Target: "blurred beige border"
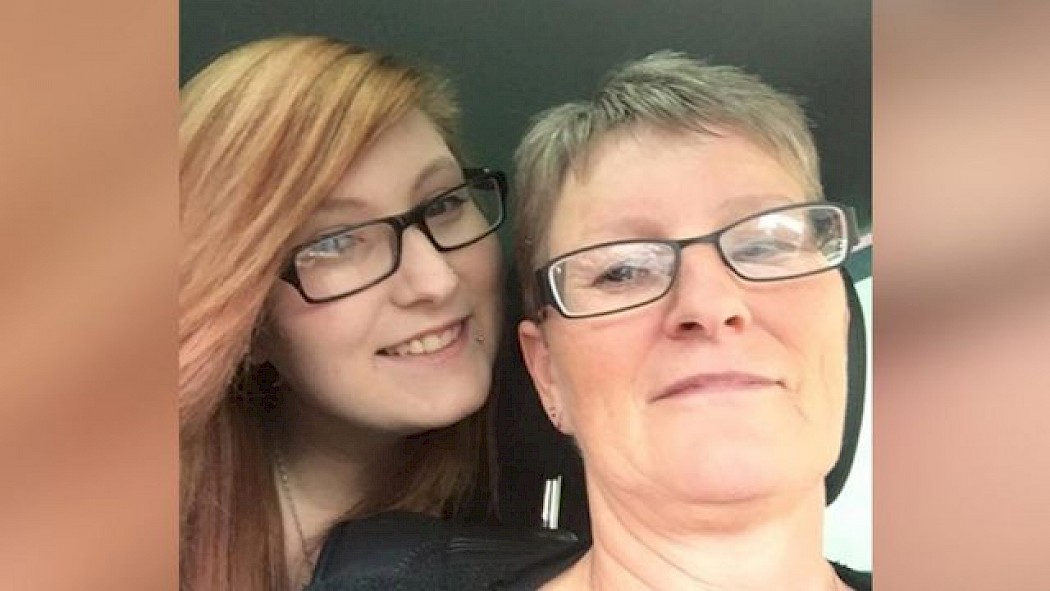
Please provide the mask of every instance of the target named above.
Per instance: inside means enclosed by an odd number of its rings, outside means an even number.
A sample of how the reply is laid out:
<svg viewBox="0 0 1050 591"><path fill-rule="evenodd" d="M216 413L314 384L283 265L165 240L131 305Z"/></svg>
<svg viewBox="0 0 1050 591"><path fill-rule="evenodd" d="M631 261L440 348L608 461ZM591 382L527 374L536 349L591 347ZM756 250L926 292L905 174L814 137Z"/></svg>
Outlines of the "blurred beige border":
<svg viewBox="0 0 1050 591"><path fill-rule="evenodd" d="M1050 416L1050 264L1046 256L1050 226L1050 162L1046 140L1050 137L1050 6L1045 3L955 2L876 2L874 14L874 207L879 246L875 261L879 281L875 291L875 566L877 582L883 589L1046 589L1047 532L1050 528L1050 438L1046 417Z"/></svg>
<svg viewBox="0 0 1050 591"><path fill-rule="evenodd" d="M177 5L137 2L65 3L20 1L6 4L0 27L0 138L0 305L0 464L4 477L0 492L0 589L175 589L177 585L177 424L175 414L175 254L177 246ZM879 244L875 298L875 570L882 589L1044 589L1045 532L1050 530L1050 437L1045 426L1050 407L1047 353L1050 349L1050 269L1045 256L1050 217L1046 137L1050 137L1046 3L926 2L875 3L874 195Z"/></svg>
<svg viewBox="0 0 1050 591"><path fill-rule="evenodd" d="M126 1L78 3L21 0L5 3L0 24L0 197L0 272L3 297L0 307L0 471L0 588L50 591L61 589L177 589L177 423L175 413L175 250L177 246L177 4Z"/></svg>

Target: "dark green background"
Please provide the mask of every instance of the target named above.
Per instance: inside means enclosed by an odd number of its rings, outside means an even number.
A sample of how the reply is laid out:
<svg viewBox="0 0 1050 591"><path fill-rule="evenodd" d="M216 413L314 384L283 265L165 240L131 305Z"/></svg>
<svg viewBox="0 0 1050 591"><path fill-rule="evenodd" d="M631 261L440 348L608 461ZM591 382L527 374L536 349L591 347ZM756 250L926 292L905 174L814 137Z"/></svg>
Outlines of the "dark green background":
<svg viewBox="0 0 1050 591"><path fill-rule="evenodd" d="M475 164L509 170L512 151L533 114L556 103L588 96L604 72L616 64L661 49L678 49L716 62L742 66L776 87L804 97L822 158L822 172L827 198L855 205L862 229L871 228L871 8L868 0L808 0L800 3L781 0L679 0L659 2L616 0L450 0L429 2L422 0L181 0L180 80L184 82L220 52L250 40L285 33L325 34L412 57L441 67L458 87L464 113L463 132L465 145Z"/></svg>

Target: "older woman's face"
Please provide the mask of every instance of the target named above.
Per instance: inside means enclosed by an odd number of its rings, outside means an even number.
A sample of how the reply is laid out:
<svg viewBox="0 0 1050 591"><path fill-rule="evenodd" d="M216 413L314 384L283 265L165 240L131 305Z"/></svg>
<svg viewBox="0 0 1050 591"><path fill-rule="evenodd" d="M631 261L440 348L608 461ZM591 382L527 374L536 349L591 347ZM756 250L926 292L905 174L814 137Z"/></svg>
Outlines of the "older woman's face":
<svg viewBox="0 0 1050 591"><path fill-rule="evenodd" d="M725 502L814 489L833 465L840 447L845 401L847 312L841 279L835 271L789 280L755 284L739 279L724 265L712 244L685 248L677 282L664 298L635 309L587 319L566 319L551 310L542 325L523 322L518 332L527 362L547 409L557 408L562 430L574 436L581 448L592 486L644 494L650 500L681 498L694 502ZM769 208L806 200L800 183L779 164L749 142L732 133L719 138L642 132L607 138L599 146L584 177L568 179L556 208L548 242L551 257L599 242L631 238L681 238L707 234L749 214Z"/></svg>

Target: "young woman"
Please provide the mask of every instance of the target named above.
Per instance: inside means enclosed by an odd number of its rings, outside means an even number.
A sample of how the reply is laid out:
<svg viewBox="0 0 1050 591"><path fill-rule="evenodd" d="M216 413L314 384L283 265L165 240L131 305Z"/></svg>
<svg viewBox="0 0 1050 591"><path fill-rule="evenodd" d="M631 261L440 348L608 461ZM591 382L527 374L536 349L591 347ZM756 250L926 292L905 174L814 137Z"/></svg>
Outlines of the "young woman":
<svg viewBox="0 0 1050 591"><path fill-rule="evenodd" d="M453 515L486 465L484 416L499 333L501 271L495 231L503 219L504 178L498 172L463 169L452 137L457 111L447 85L440 79L385 56L330 39L288 36L251 43L221 56L190 81L181 92L180 167L183 246L180 268L180 572L183 590L299 589L309 580L321 541L333 522L392 508L443 516Z"/></svg>

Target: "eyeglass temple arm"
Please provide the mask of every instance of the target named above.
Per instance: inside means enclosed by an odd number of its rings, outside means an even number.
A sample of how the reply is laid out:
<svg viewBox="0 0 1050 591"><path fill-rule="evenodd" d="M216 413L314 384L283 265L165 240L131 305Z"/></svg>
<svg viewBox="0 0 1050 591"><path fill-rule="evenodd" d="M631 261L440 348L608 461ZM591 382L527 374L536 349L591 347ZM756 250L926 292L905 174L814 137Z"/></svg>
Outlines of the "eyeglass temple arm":
<svg viewBox="0 0 1050 591"><path fill-rule="evenodd" d="M869 247L872 245L872 233L861 234L858 223L855 210L852 206L843 206L842 208L846 214L848 227L849 239L851 244L850 253L854 253Z"/></svg>
<svg viewBox="0 0 1050 591"><path fill-rule="evenodd" d="M545 315L545 307L548 305L553 306L557 306L548 279L549 267L545 266L534 271L535 289L533 294L535 303L536 311L534 320L538 322L542 321Z"/></svg>

